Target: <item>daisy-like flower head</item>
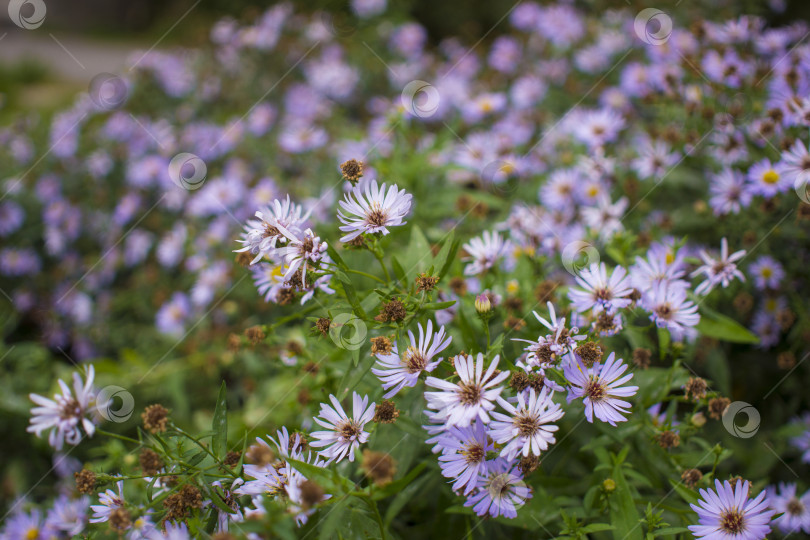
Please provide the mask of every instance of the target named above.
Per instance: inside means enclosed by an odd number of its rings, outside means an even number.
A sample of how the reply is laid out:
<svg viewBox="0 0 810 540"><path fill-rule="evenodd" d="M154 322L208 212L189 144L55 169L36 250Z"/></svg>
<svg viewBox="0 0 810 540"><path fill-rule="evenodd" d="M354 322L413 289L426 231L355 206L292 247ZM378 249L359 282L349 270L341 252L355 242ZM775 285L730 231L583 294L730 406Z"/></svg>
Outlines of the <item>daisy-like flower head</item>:
<svg viewBox="0 0 810 540"><path fill-rule="evenodd" d="M386 236L389 232L388 227L406 224L404 219L410 211L413 197L404 190L400 190L397 185L390 186L386 192L386 183L379 186L375 180L366 184L364 193L360 186L355 187L351 193L345 195L344 200L339 202L338 218L344 225L339 229L347 234L339 240L347 243L363 233L381 233Z"/></svg>
<svg viewBox="0 0 810 540"><path fill-rule="evenodd" d="M90 509L93 511L93 515L89 521L91 523L103 523L108 521L112 512L118 508L124 506L125 501L123 493L123 481L117 481L116 486L117 492L109 488L104 492L99 494L99 505L90 505Z"/></svg>
<svg viewBox="0 0 810 540"><path fill-rule="evenodd" d="M452 337L447 336L443 326L433 333L433 323L429 319L426 330L419 323L419 340L417 341L412 331L408 331L410 346L400 355L398 346L394 346L390 353L378 355L377 365L381 368L372 368L372 372L383 382L383 388L389 391L383 396L387 400L403 388L415 386L422 371L432 372L443 358L434 359L434 357L451 343Z"/></svg>
<svg viewBox="0 0 810 540"><path fill-rule="evenodd" d="M442 434L438 441L442 454L439 458L439 463L443 476L454 479L452 487L455 492L463 489L463 494L468 495L477 487L480 476L486 473L487 461L487 453L495 450L492 440L488 435L486 428L480 420L477 420L469 426L462 428L453 427Z"/></svg>
<svg viewBox="0 0 810 540"><path fill-rule="evenodd" d="M755 499L749 499L749 481L739 481L734 488L728 481L722 483L715 479L715 490L703 489L699 491L701 498L697 504L690 504L691 508L698 514L699 524L688 527L696 538L705 538L709 540L762 540L771 530L769 523L775 511L768 509L769 503L764 490Z"/></svg>
<svg viewBox="0 0 810 540"><path fill-rule="evenodd" d="M425 392L428 407L437 411L439 418L443 418L448 426L466 427L476 418L480 418L484 424L490 421L488 413L494 409L494 401L504 389L498 385L510 375L508 371L495 375L500 356L494 358L488 369L484 373L484 353L478 353L477 358L470 356L456 356L454 364L460 379L456 384L434 377L427 377L426 385L440 390Z"/></svg>
<svg viewBox="0 0 810 540"><path fill-rule="evenodd" d="M667 328L675 341L680 341L685 337L692 339L696 334L694 328L700 320L700 316L697 312L697 305L687 299L686 285L679 285L681 279L671 283L660 283L647 292L643 299L644 307L651 312L650 318L660 328Z"/></svg>
<svg viewBox="0 0 810 540"><path fill-rule="evenodd" d="M37 394L29 394L30 399L38 406L31 410L32 417L27 431L35 434L39 437L45 431L49 431L48 442L55 450L61 450L65 442L74 446L78 444L82 437L82 428L89 438L94 435L97 410L95 406L96 393L93 387L94 369L92 365L87 370L87 380L83 382L80 373L73 373L73 390L61 378L58 382L62 394L55 394L53 400Z"/></svg>
<svg viewBox="0 0 810 540"><path fill-rule="evenodd" d="M633 378L633 373L622 376L628 366L620 359L615 358L615 353L611 353L603 365L598 361L590 368L586 368L580 358L576 357L564 367L564 374L570 385L567 400L570 404L573 399L582 398L585 405L585 414L588 421L592 423L594 415L600 420L616 427L616 422L627 421L623 414L627 413L631 404L619 398L634 396L638 389L637 385L621 387Z"/></svg>
<svg viewBox="0 0 810 540"><path fill-rule="evenodd" d="M530 455L538 456L555 442L554 432L558 431L558 426L551 424L561 418L564 414L560 406L552 401L553 392L549 392L545 386L538 395L533 388L529 389L528 399L524 399L524 393L519 393L517 397L517 407L513 405L499 396L498 402L508 415L497 412L492 413L494 419L490 426L490 433L495 442L505 445L501 451L501 456L511 461L520 453L524 458Z"/></svg>
<svg viewBox="0 0 810 540"><path fill-rule="evenodd" d="M486 477L480 479L478 491L472 495L465 501L464 506L472 507L477 515L495 517L502 516L513 519L517 517L517 509L532 497L531 491L516 468L511 467L506 460L498 459L488 469Z"/></svg>
<svg viewBox="0 0 810 540"><path fill-rule="evenodd" d="M785 166L783 171L788 180L792 181L795 189L799 189L804 186L810 183L810 152L807 147L798 139L791 148L782 154L782 160Z"/></svg>
<svg viewBox="0 0 810 540"><path fill-rule="evenodd" d="M721 284L725 289L735 277L745 282L745 277L737 268L735 262L745 256L746 250L740 250L730 255L728 253L728 243L725 237L721 239L721 253L719 259L716 260L708 254L705 250L701 250L700 256L704 264L692 272L691 276L705 275L706 279L694 290L696 294L701 295L709 293L716 285Z"/></svg>
<svg viewBox="0 0 810 540"><path fill-rule="evenodd" d="M787 169L783 164L779 163L772 164L768 159L763 159L752 166L749 171L747 177L750 184L750 189L753 194L770 198L781 192L791 189L792 182L787 174Z"/></svg>
<svg viewBox="0 0 810 540"><path fill-rule="evenodd" d="M294 235L302 233L301 226L308 217L309 213L304 214L301 206L291 202L288 194L286 200L275 199L271 205L260 210L255 213L256 219L250 219L244 229L241 240L236 240L245 246L234 252L248 252L255 256L251 263L255 263L266 256L273 257L273 253L277 245L282 245L287 242L287 238L281 231L285 229Z"/></svg>
<svg viewBox="0 0 810 540"><path fill-rule="evenodd" d="M622 266L616 266L609 278L607 273L606 264L602 263L593 263L576 277L577 284L583 289L571 289L568 294L576 311L583 312L592 309L596 312L603 311L614 313L617 309L627 307L632 301L627 297L633 292L627 272Z"/></svg>
<svg viewBox="0 0 810 540"><path fill-rule="evenodd" d="M749 268L749 274L753 274L756 287L761 290L772 289L778 289L782 280L785 276L784 270L781 264L772 257L767 255L763 255L756 260Z"/></svg>
<svg viewBox="0 0 810 540"><path fill-rule="evenodd" d="M749 190L745 189L745 180L742 174L734 169L724 168L719 174L709 176L710 182L709 188L711 195L709 203L716 215L722 215L730 213L738 214L742 208L747 207L750 203L752 198L752 194Z"/></svg>
<svg viewBox="0 0 810 540"><path fill-rule="evenodd" d="M493 267L497 262L501 258L511 251L512 247L510 241L504 239L496 232L485 231L482 236L471 239L468 243L464 244L463 248L469 256L468 260L472 261L466 267L464 271L465 275L474 275L479 274Z"/></svg>
<svg viewBox="0 0 810 540"><path fill-rule="evenodd" d="M285 265L287 265L287 270L284 277L287 279L294 275L299 268L302 270L300 278L296 277L294 285L300 285L301 289L306 289L306 274L307 268L319 262L327 248L326 242L321 242L320 237L316 236L311 229L306 229L300 237L295 235L283 227L281 231L288 240L288 244L284 247L277 249L278 255L283 258Z"/></svg>
<svg viewBox="0 0 810 540"><path fill-rule="evenodd" d="M374 417L375 403L368 404L368 396L361 397L353 391L353 413L351 417L347 416L340 403L334 395L330 395L330 400L333 406L321 404L320 416L314 418L315 422L328 430L312 432L311 436L316 440L309 444L315 448L326 447L319 453L330 462L334 460L338 462L348 456L349 461L353 461L355 452L361 443L365 443L370 435L364 431L364 426Z"/></svg>
<svg viewBox="0 0 810 540"><path fill-rule="evenodd" d="M537 312L533 311L535 318L552 333L545 336L540 336L537 341L518 339L513 341L521 341L531 344L523 350L527 351L526 361L529 366L547 367L548 365L556 363L560 356L572 349L578 341L585 339L585 336L577 335L580 330L576 327L569 328L565 326L566 318L556 316L555 308L551 302L546 302L549 310L549 321L540 316Z"/></svg>
<svg viewBox="0 0 810 540"><path fill-rule="evenodd" d="M770 506L777 514L781 513L782 515L775 519L775 523L781 531L787 535L796 532L802 532L810 534L810 491L805 492L802 496L797 496L797 487L795 483L789 484L780 484L778 492L775 488L769 488L767 497L770 501Z"/></svg>

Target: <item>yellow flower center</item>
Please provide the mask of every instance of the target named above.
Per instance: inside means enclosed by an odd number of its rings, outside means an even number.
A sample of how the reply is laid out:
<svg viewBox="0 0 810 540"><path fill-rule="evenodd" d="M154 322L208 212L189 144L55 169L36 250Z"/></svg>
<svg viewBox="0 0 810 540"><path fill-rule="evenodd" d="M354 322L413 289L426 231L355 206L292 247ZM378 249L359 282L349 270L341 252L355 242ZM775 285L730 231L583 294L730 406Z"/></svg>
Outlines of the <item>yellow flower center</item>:
<svg viewBox="0 0 810 540"><path fill-rule="evenodd" d="M674 261L674 254L670 252L669 251L666 255L665 260L667 265L671 265Z"/></svg>
<svg viewBox="0 0 810 540"><path fill-rule="evenodd" d="M38 528L34 527L30 528L30 530L29 528L24 537L27 540L36 540L39 536L39 532Z"/></svg>
<svg viewBox="0 0 810 540"><path fill-rule="evenodd" d="M773 272L772 273L772 269L768 267L764 267L763 269L762 267L761 273L762 277L767 278L771 277Z"/></svg>
<svg viewBox="0 0 810 540"><path fill-rule="evenodd" d="M780 177L776 171L770 169L763 174L762 179L765 183L770 184L774 184L778 182Z"/></svg>

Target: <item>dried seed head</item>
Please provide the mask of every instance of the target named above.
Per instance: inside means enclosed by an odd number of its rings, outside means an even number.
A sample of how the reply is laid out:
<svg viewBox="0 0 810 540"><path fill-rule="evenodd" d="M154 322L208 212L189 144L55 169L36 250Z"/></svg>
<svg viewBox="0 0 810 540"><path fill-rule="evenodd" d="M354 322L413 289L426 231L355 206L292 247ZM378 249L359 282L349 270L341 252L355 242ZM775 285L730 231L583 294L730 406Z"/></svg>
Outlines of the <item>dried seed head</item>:
<svg viewBox="0 0 810 540"><path fill-rule="evenodd" d="M519 331L526 326L525 321L519 318L510 315L506 319L503 324L505 329L515 331Z"/></svg>
<svg viewBox="0 0 810 540"><path fill-rule="evenodd" d="M343 177L355 186L357 182L363 175L363 162L355 159L351 159L339 165Z"/></svg>
<svg viewBox="0 0 810 540"><path fill-rule="evenodd" d="M306 480L300 484L302 506L305 511L313 507L317 504L323 501L325 493L323 489L316 483L310 480Z"/></svg>
<svg viewBox="0 0 810 540"><path fill-rule="evenodd" d="M249 267L253 259L253 257L247 252L238 252L235 258L236 262L243 267Z"/></svg>
<svg viewBox="0 0 810 540"><path fill-rule="evenodd" d="M754 304L754 300L752 296L746 292L742 292L734 297L733 304L735 310L742 314L747 314L752 308Z"/></svg>
<svg viewBox="0 0 810 540"><path fill-rule="evenodd" d="M657 437L657 441L660 446L665 449L673 448L679 446L680 442L680 438L678 433L672 430L668 430L660 433Z"/></svg>
<svg viewBox="0 0 810 540"><path fill-rule="evenodd" d="M76 486L78 491L83 494L93 494L96 486L96 476L94 472L86 469L83 469L79 472L74 473L74 477L76 482Z"/></svg>
<svg viewBox="0 0 810 540"><path fill-rule="evenodd" d="M517 392L521 392L529 387L529 374L524 371L520 370L512 372L511 377L509 384L510 388Z"/></svg>
<svg viewBox="0 0 810 540"><path fill-rule="evenodd" d="M539 303L544 304L549 301L553 300L555 290L559 287L559 283L551 280L546 280L539 283L536 287L534 291L535 296Z"/></svg>
<svg viewBox="0 0 810 540"><path fill-rule="evenodd" d="M143 423L145 429L153 434L165 432L168 421L168 410L159 404L152 404L154 405L147 406L141 416Z"/></svg>
<svg viewBox="0 0 810 540"><path fill-rule="evenodd" d="M115 532L124 532L132 526L131 514L122 506L118 506L110 511L108 523Z"/></svg>
<svg viewBox="0 0 810 540"><path fill-rule="evenodd" d="M687 398L691 398L695 401L702 399L706 396L707 388L707 384L704 379L697 377L691 377L688 381L685 387L685 394Z"/></svg>
<svg viewBox="0 0 810 540"><path fill-rule="evenodd" d="M777 356L777 364L779 368L784 370L791 369L796 365L796 358L794 354L790 351L786 351L781 353Z"/></svg>
<svg viewBox="0 0 810 540"><path fill-rule="evenodd" d="M164 506L167 510L167 514L164 518L165 521L179 521L184 519L190 509L198 509L202 507L203 498L198 488L190 484L186 484L177 492L170 494L164 501Z"/></svg>
<svg viewBox="0 0 810 540"><path fill-rule="evenodd" d="M366 477L370 478L378 486L382 486L391 482L396 471L396 465L394 459L387 453L373 451L366 449L363 452L361 467Z"/></svg>
<svg viewBox="0 0 810 540"><path fill-rule="evenodd" d="M709 414L711 418L718 420L722 418L724 412L730 403L730 399L722 397L718 397L710 400L708 404Z"/></svg>
<svg viewBox="0 0 810 540"><path fill-rule="evenodd" d="M375 337L370 340L372 344L371 351L371 355L384 354L388 354L392 351L393 345L390 339L384 336L378 336L380 337Z"/></svg>
<svg viewBox="0 0 810 540"><path fill-rule="evenodd" d="M602 361L603 353L598 343L591 341L587 341L575 348L575 353L580 356L584 365L589 368L593 366L597 362Z"/></svg>
<svg viewBox="0 0 810 540"><path fill-rule="evenodd" d="M262 327L258 325L247 328L244 332L245 336L250 340L251 344L255 345L264 340L266 335Z"/></svg>
<svg viewBox="0 0 810 540"><path fill-rule="evenodd" d="M150 448L144 448L141 452L139 458L139 464L145 476L153 476L157 474L159 470L164 467L164 463L158 454Z"/></svg>
<svg viewBox="0 0 810 540"><path fill-rule="evenodd" d="M241 456L241 452L235 451L229 451L226 456L223 462L226 466L230 467L234 467L239 463Z"/></svg>
<svg viewBox="0 0 810 540"><path fill-rule="evenodd" d="M642 369L647 369L650 365L651 356L651 352L647 349L643 348L636 348L633 352L633 361L636 366Z"/></svg>
<svg viewBox="0 0 810 540"><path fill-rule="evenodd" d="M304 349L300 342L293 340L289 340L286 345L286 349L294 356L301 355L304 351Z"/></svg>
<svg viewBox="0 0 810 540"><path fill-rule="evenodd" d="M376 423L391 423L395 422L399 415L399 413L393 400L382 400L375 408L375 413L372 420Z"/></svg>
<svg viewBox="0 0 810 540"><path fill-rule="evenodd" d="M467 292L467 284L464 278L456 276L451 279L449 283L450 289L458 296L464 296Z"/></svg>
<svg viewBox="0 0 810 540"><path fill-rule="evenodd" d="M703 476L703 474L697 469L687 469L682 473L681 478L682 481L687 487L692 488L700 482Z"/></svg>
<svg viewBox="0 0 810 540"><path fill-rule="evenodd" d="M379 314L375 319L380 322L400 322L406 317L407 313L405 306L399 299L394 299L389 302L385 302Z"/></svg>
<svg viewBox="0 0 810 540"><path fill-rule="evenodd" d="M231 332L228 336L227 346L230 351L234 352L238 351L241 347L241 339L239 335L232 333Z"/></svg>
<svg viewBox="0 0 810 540"><path fill-rule="evenodd" d="M252 465L263 466L267 466L275 459L275 455L269 447L265 445L256 443L248 447L245 456L245 460Z"/></svg>
<svg viewBox="0 0 810 540"><path fill-rule="evenodd" d="M523 475L527 475L537 469L540 463L540 461L538 457L530 454L529 456L524 456L520 459L518 464L518 468Z"/></svg>
<svg viewBox="0 0 810 540"><path fill-rule="evenodd" d="M318 319L315 326L318 331L320 331L325 338L329 333L331 325L331 319L324 317Z"/></svg>
<svg viewBox="0 0 810 540"><path fill-rule="evenodd" d="M421 273L415 280L417 285L417 292L430 291L434 289L439 281L439 277L435 276L431 276L425 273Z"/></svg>

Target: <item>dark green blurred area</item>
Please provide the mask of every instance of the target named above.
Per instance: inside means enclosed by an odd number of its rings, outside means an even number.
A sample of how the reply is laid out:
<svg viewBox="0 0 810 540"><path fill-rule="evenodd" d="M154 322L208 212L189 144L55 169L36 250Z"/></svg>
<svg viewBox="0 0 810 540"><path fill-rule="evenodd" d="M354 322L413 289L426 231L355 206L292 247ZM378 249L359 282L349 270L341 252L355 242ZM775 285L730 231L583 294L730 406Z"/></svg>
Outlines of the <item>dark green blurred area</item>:
<svg viewBox="0 0 810 540"><path fill-rule="evenodd" d="M247 22L278 1L222 0L72 0L63 4L49 4L49 22L66 30L116 38L159 36L172 27L171 34L166 36L167 42L191 45L198 39L204 39L211 22L228 15ZM444 37L455 36L475 40L496 35L506 30L507 25L499 24L520 1L511 0L390 0L387 13L416 20L426 27L432 40L437 41ZM715 0L713 4L715 21L745 13L761 15L774 25L788 24L796 20L810 20L810 3L806 0L786 0L787 8L781 15L769 9L767 0ZM690 11L699 10L705 12L705 5L699 0L578 0L573 3L579 8L590 12L614 8L636 10L653 7L664 10L677 20L690 21ZM295 0L290 2L300 12L322 10L335 13L350 14L349 0ZM195 23L173 26L180 17ZM539 0L541 4L550 2Z"/></svg>

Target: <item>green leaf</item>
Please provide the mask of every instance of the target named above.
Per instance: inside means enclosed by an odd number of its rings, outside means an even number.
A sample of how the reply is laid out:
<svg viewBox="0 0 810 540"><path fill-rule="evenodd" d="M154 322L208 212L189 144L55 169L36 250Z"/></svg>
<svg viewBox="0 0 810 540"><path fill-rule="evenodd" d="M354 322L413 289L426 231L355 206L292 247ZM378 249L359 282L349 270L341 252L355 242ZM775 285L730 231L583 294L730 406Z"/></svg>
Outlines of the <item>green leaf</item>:
<svg viewBox="0 0 810 540"><path fill-rule="evenodd" d="M418 226L414 226L408 248L406 249L404 262L408 281L413 281L420 270L423 270L429 266L433 260L429 242L422 231Z"/></svg>
<svg viewBox="0 0 810 540"><path fill-rule="evenodd" d="M225 381L223 380L217 400L212 423L212 429L213 433L212 440L212 451L217 457L222 458L227 454L227 410L226 387Z"/></svg>
<svg viewBox="0 0 810 540"><path fill-rule="evenodd" d="M391 256L391 262L394 272L395 276L400 280L405 281L405 285L407 286L407 274L398 260L395 256Z"/></svg>
<svg viewBox="0 0 810 540"><path fill-rule="evenodd" d="M376 500L382 499L394 494L400 492L414 480L422 470L426 467L426 463L420 463L415 467L405 476L397 480L386 485L380 489L374 492L372 498Z"/></svg>
<svg viewBox="0 0 810 540"><path fill-rule="evenodd" d="M452 306L456 303L456 300L449 300L451 301L437 302L427 303L423 304L421 309L426 310L433 310L437 311L440 310L445 309Z"/></svg>
<svg viewBox="0 0 810 540"><path fill-rule="evenodd" d="M622 465L624 457L620 454L613 469L612 477L616 484L616 490L611 496L611 507L610 511L611 523L615 540L643 540L642 530L639 524L640 516L634 502L632 492L623 472Z"/></svg>
<svg viewBox="0 0 810 540"><path fill-rule="evenodd" d="M755 344L759 342L759 338L737 322L728 317L704 307L700 308L701 318L696 328L703 335L724 341L746 344Z"/></svg>
<svg viewBox="0 0 810 540"><path fill-rule="evenodd" d="M330 508L325 509L325 517L317 524L321 526L319 537L320 540L330 540L335 538L335 531L339 528L339 524L344 522L344 517L349 505L350 497L344 497L339 500Z"/></svg>
<svg viewBox="0 0 810 540"><path fill-rule="evenodd" d="M699 499L697 492L687 487L683 484L674 480L670 480L670 483L678 494L689 504L696 504Z"/></svg>

